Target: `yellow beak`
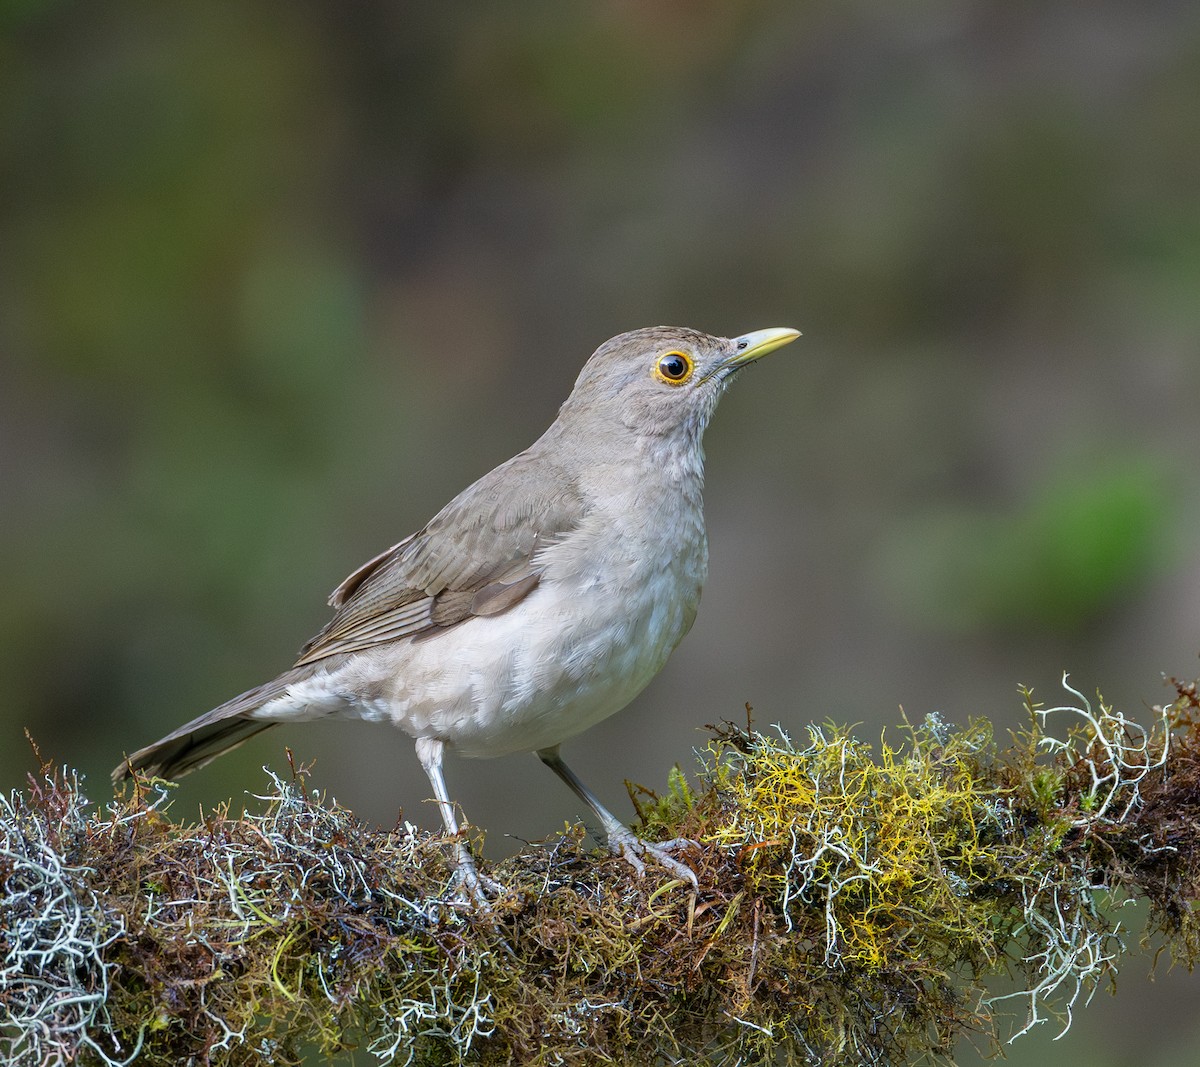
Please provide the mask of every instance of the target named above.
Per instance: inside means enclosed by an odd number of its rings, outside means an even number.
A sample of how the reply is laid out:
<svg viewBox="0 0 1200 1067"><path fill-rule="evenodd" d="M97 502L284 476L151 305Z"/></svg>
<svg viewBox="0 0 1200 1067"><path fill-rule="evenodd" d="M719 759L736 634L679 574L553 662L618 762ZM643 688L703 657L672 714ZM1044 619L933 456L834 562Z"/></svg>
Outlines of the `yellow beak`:
<svg viewBox="0 0 1200 1067"><path fill-rule="evenodd" d="M769 328L745 334L735 339L735 352L705 375L700 381L705 381L722 371L736 369L760 358L793 341L801 335L799 331L792 328Z"/></svg>

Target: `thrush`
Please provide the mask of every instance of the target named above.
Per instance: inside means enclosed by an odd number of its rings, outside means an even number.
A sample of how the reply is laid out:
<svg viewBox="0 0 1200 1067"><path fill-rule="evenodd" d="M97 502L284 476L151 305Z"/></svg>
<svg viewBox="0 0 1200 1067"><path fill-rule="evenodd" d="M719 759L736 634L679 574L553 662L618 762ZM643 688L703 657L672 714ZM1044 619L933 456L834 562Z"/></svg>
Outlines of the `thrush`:
<svg viewBox="0 0 1200 1067"><path fill-rule="evenodd" d="M696 885L696 876L665 847L642 840L613 815L560 758L559 744L624 708L657 674L694 621L709 564L702 501L704 467L702 437L723 392L740 369L800 336L794 329L764 329L729 340L685 328L655 327L626 332L607 341L589 358L554 422L535 443L461 492L425 526L353 571L329 596L334 615L283 674L228 701L128 757L112 774L115 782L134 773L175 779L278 723L336 717L393 723L412 738L456 853L458 881L474 896L482 896L481 882L442 775L445 750L474 758L532 751L562 779L598 819L611 850L642 872L648 859Z"/></svg>

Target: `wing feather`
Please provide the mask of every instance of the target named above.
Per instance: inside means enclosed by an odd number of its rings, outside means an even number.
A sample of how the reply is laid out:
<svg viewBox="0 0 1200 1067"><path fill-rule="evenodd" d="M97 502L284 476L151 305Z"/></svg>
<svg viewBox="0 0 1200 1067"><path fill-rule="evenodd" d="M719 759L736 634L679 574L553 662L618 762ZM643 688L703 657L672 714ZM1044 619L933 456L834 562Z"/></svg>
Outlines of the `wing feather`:
<svg viewBox="0 0 1200 1067"><path fill-rule="evenodd" d="M541 572L537 558L539 549L572 531L585 513L585 502L575 482L556 465L530 450L501 465L451 501L427 526L367 562L345 579L329 597L335 613L325 628L304 646L295 665L309 664L335 654L357 651L390 641L436 632L475 616L499 614L512 608L537 587Z"/></svg>

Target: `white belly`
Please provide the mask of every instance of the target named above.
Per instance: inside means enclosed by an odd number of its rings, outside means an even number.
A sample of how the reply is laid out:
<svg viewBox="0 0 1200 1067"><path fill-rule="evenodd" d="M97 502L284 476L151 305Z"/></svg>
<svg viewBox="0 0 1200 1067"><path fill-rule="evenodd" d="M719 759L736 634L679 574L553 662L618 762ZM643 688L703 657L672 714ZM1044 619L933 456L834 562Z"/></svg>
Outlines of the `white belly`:
<svg viewBox="0 0 1200 1067"><path fill-rule="evenodd" d="M474 619L456 628L450 662L437 647L439 638L414 644L407 669L397 676L385 702L399 725L414 736L437 736L465 756L487 756L549 747L584 730L626 706L658 672L691 623L695 612L671 597L659 597L650 611L636 618L601 610L593 597L563 598L543 586L510 612L498 617Z"/></svg>
<svg viewBox="0 0 1200 1067"><path fill-rule="evenodd" d="M635 558L646 546L634 543L624 565L594 567L591 575L564 544L561 563L551 563L541 583L526 598L501 615L471 618L447 630L362 651L338 669L293 685L287 695L260 708L258 717L290 719L337 715L390 722L414 737L437 737L466 757L487 757L551 747L622 709L649 683L694 621L707 563L702 527L699 539L689 547L677 545L660 561Z"/></svg>

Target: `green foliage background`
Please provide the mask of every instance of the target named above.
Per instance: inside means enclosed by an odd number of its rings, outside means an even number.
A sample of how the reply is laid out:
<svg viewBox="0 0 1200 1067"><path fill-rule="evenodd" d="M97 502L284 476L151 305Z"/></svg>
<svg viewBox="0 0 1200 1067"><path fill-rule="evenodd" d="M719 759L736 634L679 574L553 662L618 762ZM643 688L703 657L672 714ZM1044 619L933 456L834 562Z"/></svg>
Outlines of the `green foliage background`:
<svg viewBox="0 0 1200 1067"><path fill-rule="evenodd" d="M647 696L571 751L572 762L616 805L623 774L655 785L704 724L753 702L763 722L891 720L900 701L910 713L1017 715L1016 681L1052 689L1062 669L1130 709L1165 697L1143 683L1161 671L1192 677L1200 636L1200 431L1200 14L1194 4L794 3L431 4L0 1L0 382L0 773L12 785L30 765L19 731L29 725L49 755L82 767L102 800L106 769L133 748L280 668L323 619L322 597L356 564L418 526L457 489L531 440L547 424L591 348L620 329L668 321L725 333L794 324L806 337L738 382L708 438L712 577L697 627ZM406 741L365 727L319 725L265 737L180 789L180 804L235 797L291 744L329 790L367 818L434 821ZM1174 1001L1194 1003L1196 983L1161 981L1139 1001L1128 970L1120 999L1086 1014L1053 1063L1192 1063ZM449 772L455 794L505 851L504 833L536 838L576 813L565 791L507 760ZM1013 1063L1040 1063L1034 1038L1012 1049Z"/></svg>

